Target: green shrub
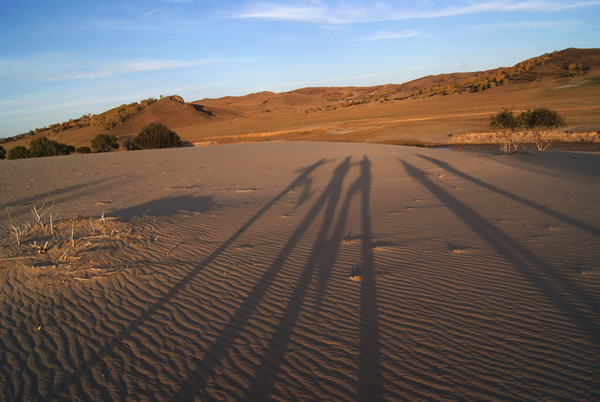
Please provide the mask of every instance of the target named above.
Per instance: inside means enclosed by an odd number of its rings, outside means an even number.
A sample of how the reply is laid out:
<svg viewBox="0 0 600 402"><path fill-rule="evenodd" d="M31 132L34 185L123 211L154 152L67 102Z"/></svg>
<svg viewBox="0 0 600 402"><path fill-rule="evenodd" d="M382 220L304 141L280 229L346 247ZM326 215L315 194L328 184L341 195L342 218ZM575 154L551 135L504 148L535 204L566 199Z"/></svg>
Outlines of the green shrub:
<svg viewBox="0 0 600 402"><path fill-rule="evenodd" d="M509 129L513 131L522 125L522 119L519 117L515 117L511 109L504 108L504 109L491 117L490 123L491 127L496 128L505 129Z"/></svg>
<svg viewBox="0 0 600 402"><path fill-rule="evenodd" d="M532 141L536 146L539 152L547 149L551 146L552 142L548 139L547 130L565 125L564 118L555 111L547 108L538 108L523 112L517 117L514 116L512 110L506 108L491 117L490 124L493 128L509 129L513 132L519 128L525 128L531 130ZM500 148L502 152L507 154L517 152L519 145L519 140L514 134L505 132L500 143Z"/></svg>
<svg viewBox="0 0 600 402"><path fill-rule="evenodd" d="M547 130L565 125L564 118L554 111L547 108L535 108L537 109L524 111L520 116L525 127L531 130L532 137L538 151L543 151L549 148L552 144L547 135Z"/></svg>
<svg viewBox="0 0 600 402"><path fill-rule="evenodd" d="M119 149L119 144L115 135L111 134L98 134L91 142L91 148L96 152L109 152L113 149Z"/></svg>
<svg viewBox="0 0 600 402"><path fill-rule="evenodd" d="M176 147L181 144L181 140L179 136L162 124L158 123L150 123L143 128L133 139L133 144L137 147L143 149L150 149Z"/></svg>
<svg viewBox="0 0 600 402"><path fill-rule="evenodd" d="M5 151L4 147L0 146L0 159L5 159L6 155L6 149Z"/></svg>
<svg viewBox="0 0 600 402"><path fill-rule="evenodd" d="M65 144L59 143L53 140L49 140L43 136L31 141L29 148L29 157L42 157L60 155L68 155L76 149L73 146Z"/></svg>
<svg viewBox="0 0 600 402"><path fill-rule="evenodd" d="M84 146L82 147L78 147L76 150L77 153L82 154L88 154L92 152L90 148L91 147Z"/></svg>
<svg viewBox="0 0 600 402"><path fill-rule="evenodd" d="M525 127L529 129L549 129L564 126L565 124L564 118L555 111L548 108L535 108L537 109L524 111L520 116Z"/></svg>
<svg viewBox="0 0 600 402"><path fill-rule="evenodd" d="M523 128L538 130L544 130L564 126L565 124L564 118L555 111L548 108L537 108L533 110L528 110L520 114L518 117L514 116L512 110L506 108L491 117L490 123L491 127L495 128L517 130L515 129L525 127Z"/></svg>
<svg viewBox="0 0 600 402"><path fill-rule="evenodd" d="M22 146L19 145L12 148L8 151L7 156L8 159L18 159L29 158L29 153L26 147Z"/></svg>

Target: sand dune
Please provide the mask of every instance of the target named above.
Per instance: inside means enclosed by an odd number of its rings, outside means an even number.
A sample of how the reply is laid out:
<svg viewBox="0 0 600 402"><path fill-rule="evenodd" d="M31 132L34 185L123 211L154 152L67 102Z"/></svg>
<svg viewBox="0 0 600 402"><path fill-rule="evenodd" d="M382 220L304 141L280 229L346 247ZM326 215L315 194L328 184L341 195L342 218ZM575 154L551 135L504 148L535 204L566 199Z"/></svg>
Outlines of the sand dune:
<svg viewBox="0 0 600 402"><path fill-rule="evenodd" d="M600 158L597 153L554 153L509 156L363 144L293 142L232 145L4 161L0 177L13 223L34 222L30 209L48 199L57 220L50 235L49 227L32 229L21 247L17 246L4 215L0 224L3 236L0 258L0 394L3 400L71 399L246 400L596 400L600 398L600 207ZM46 254L29 245L35 240L38 245L48 242Z"/></svg>

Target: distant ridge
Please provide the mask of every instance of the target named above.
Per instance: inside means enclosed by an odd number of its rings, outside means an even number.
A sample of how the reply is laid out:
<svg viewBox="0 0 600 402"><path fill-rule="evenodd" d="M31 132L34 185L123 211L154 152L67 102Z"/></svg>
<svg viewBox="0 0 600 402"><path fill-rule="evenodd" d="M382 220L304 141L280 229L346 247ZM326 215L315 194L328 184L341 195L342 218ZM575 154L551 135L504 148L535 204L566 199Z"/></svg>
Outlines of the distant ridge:
<svg viewBox="0 0 600 402"><path fill-rule="evenodd" d="M451 73L424 77L401 84L389 84L367 87L307 87L281 93L261 92L240 96L228 96L216 99L204 99L188 103L176 95L140 101L116 107L98 115L85 115L80 118L38 129L2 140L2 144L13 142L19 145L27 145L32 139L42 136L54 137L65 143L79 145L88 144L95 135L104 132L112 133L118 137L134 135L145 125L151 122L159 122L194 141L200 138L217 136L226 133L271 131L290 124L292 119L300 120L299 114L340 111L358 105L394 104L409 99L445 98L457 94L480 93L501 87L522 83L535 83L547 79L563 79L583 77L600 66L600 49L580 49L571 48L545 54L525 60L512 67L501 67L486 71ZM209 124L211 133L198 133Z"/></svg>

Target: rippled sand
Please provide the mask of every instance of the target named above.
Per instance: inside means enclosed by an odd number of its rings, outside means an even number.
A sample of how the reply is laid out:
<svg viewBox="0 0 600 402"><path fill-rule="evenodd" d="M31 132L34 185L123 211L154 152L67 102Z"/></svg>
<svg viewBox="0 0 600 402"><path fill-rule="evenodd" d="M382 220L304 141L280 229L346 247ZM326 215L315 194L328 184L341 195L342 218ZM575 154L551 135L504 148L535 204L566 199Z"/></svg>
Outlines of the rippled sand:
<svg viewBox="0 0 600 402"><path fill-rule="evenodd" d="M600 390L600 153L552 153L510 156L376 145L277 142L47 158L0 162L0 178L11 217L2 211L0 257L0 394L3 400L71 399L246 400L456 400L597 400ZM27 229L19 246L10 234L10 224ZM42 228L31 213L32 205L47 211Z"/></svg>

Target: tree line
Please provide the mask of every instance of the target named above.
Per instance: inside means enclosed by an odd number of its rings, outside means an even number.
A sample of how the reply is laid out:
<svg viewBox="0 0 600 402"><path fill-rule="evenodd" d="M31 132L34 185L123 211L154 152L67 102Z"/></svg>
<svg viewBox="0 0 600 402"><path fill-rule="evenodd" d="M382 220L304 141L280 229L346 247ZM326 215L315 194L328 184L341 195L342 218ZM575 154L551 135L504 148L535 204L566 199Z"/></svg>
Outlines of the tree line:
<svg viewBox="0 0 600 402"><path fill-rule="evenodd" d="M90 147L86 146L75 149L73 146L50 140L45 137L40 137L31 141L28 148L24 146L15 146L7 151L0 145L0 159L19 159L37 157L64 155L68 155L73 152L84 154L94 152L109 152L115 149L119 149L121 146L127 150L144 149L152 149L174 147L181 145L182 141L178 134L168 128L160 123L150 123L142 128L138 134L134 136L125 136L118 139L114 134L103 133L99 134L91 140Z"/></svg>

